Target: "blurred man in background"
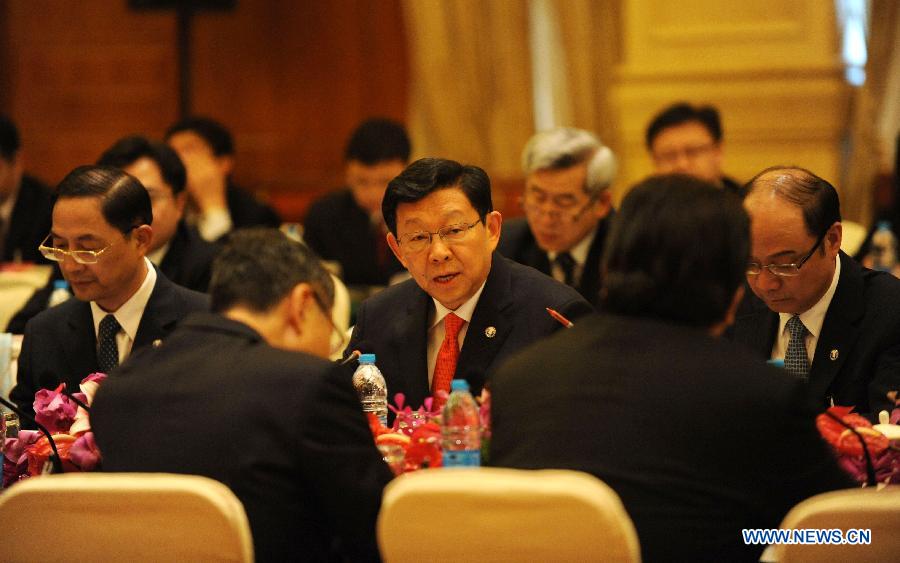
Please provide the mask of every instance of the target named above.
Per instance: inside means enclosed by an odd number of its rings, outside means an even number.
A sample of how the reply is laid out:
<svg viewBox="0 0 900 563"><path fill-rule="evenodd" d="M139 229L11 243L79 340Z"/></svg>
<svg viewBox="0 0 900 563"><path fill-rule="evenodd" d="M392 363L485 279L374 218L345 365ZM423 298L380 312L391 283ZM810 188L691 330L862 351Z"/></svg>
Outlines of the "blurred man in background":
<svg viewBox="0 0 900 563"><path fill-rule="evenodd" d="M22 261L33 262L46 262L37 247L49 231L51 220L51 193L49 188L35 178L24 173L24 164L20 149L20 137L15 125L8 117L0 115L0 262Z"/></svg>
<svg viewBox="0 0 900 563"><path fill-rule="evenodd" d="M603 246L614 213L608 188L615 178L616 162L613 152L589 132L572 128L558 128L535 134L524 148L522 159L526 182L522 203L526 217L505 221L498 249L500 253L520 263L533 267L578 290L584 298L593 304L598 303L601 280L601 262Z"/></svg>
<svg viewBox="0 0 900 563"><path fill-rule="evenodd" d="M201 235L208 241L215 241L232 230L252 226L263 226L278 227L282 221L274 209L260 202L250 194L234 184L231 178L234 167L234 144L231 134L221 123L205 117L189 117L169 126L164 139L179 155L187 171L187 186L194 220Z"/></svg>
<svg viewBox="0 0 900 563"><path fill-rule="evenodd" d="M657 114L648 126L646 133L646 146L652 158L657 174L682 173L692 175L721 187L738 196L742 195L742 186L722 172L723 148L723 132L718 111L714 106L696 107L686 103L676 103Z"/></svg>
<svg viewBox="0 0 900 563"><path fill-rule="evenodd" d="M411 151L410 141L402 124L386 119L370 119L359 125L348 141L345 151L345 178L346 188L327 195L312 204L304 222L304 241L325 260L337 262L340 266L342 280L349 285L387 285L393 275L404 269L389 249L385 238L387 231L381 212L381 203L388 183L406 167Z"/></svg>

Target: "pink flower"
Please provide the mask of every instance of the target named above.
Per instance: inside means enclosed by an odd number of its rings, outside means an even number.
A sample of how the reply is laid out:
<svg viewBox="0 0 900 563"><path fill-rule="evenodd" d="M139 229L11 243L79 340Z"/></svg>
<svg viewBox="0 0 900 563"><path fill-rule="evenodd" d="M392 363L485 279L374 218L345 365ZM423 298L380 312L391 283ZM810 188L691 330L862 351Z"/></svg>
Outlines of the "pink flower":
<svg viewBox="0 0 900 563"><path fill-rule="evenodd" d="M82 471L93 471L99 464L101 457L92 432L87 432L77 438L68 451L69 460Z"/></svg>
<svg viewBox="0 0 900 563"><path fill-rule="evenodd" d="M88 406L92 403L95 394L100 385L106 378L107 375L99 372L91 374L81 381L80 385L81 393L74 393L73 395ZM90 426L89 415L88 411L79 406L68 433L74 435L78 435L90 431Z"/></svg>
<svg viewBox="0 0 900 563"><path fill-rule="evenodd" d="M7 438L5 442L5 449L3 463L3 486L7 487L28 475L28 463L27 450L41 438L42 433L38 431L26 430L20 430L17 438Z"/></svg>
<svg viewBox="0 0 900 563"><path fill-rule="evenodd" d="M75 418L78 406L71 399L62 393L66 383L62 383L54 390L41 389L35 394L34 407L36 421L46 427L51 434L67 432Z"/></svg>

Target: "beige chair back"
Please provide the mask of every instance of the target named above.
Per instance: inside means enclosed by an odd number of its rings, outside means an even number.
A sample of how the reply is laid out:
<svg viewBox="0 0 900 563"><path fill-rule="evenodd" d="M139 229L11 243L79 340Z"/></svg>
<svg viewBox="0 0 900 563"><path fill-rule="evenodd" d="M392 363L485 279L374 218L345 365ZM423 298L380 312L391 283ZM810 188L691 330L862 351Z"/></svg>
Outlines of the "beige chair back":
<svg viewBox="0 0 900 563"><path fill-rule="evenodd" d="M0 559L6 562L118 562L180 561L203 562L253 562L253 549L248 520L240 502L225 485L205 477L167 474L110 473L75 473L30 478L11 487L0 495L0 521L4 522L4 532L0 542Z"/></svg>
<svg viewBox="0 0 900 563"><path fill-rule="evenodd" d="M544 562L585 561L628 562L641 560L635 529L618 496L607 485L590 475L575 471L551 470L532 471L496 468L472 469L433 469L402 475L387 486L378 520L378 539L382 556L387 563L398 563L418 561L441 562L477 561L482 562L518 561L540 561Z"/></svg>
<svg viewBox="0 0 900 563"><path fill-rule="evenodd" d="M851 529L871 529L871 545L775 545L772 550L773 559L782 563L854 561L854 563L900 561L900 486L889 486L882 490L868 489L854 489L830 492L814 496L799 503L787 514L781 525L781 529L840 529L845 533Z"/></svg>

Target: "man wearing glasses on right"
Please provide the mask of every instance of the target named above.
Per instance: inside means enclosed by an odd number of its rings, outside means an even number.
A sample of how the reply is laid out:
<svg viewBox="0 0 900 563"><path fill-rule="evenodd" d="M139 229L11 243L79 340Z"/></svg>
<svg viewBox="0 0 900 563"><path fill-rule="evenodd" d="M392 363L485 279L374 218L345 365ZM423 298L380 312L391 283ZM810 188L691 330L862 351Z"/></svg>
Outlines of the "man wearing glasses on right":
<svg viewBox="0 0 900 563"><path fill-rule="evenodd" d="M600 263L607 232L614 213L608 188L616 174L616 160L611 150L589 132L575 128L561 127L538 133L531 138L523 151L522 160L526 181L522 202L525 217L504 222L498 251L506 257L534 268L576 289L583 297L594 305L598 304L601 281Z"/></svg>
<svg viewBox="0 0 900 563"><path fill-rule="evenodd" d="M786 372L807 381L813 397L824 405L854 406L859 413L877 414L880 409L891 409L886 392L900 388L900 281L889 274L865 269L840 250L842 229L838 195L834 187L808 170L796 167L774 167L762 171L748 183L744 204L751 218L751 255L747 270L747 283L757 299L750 295L738 313L733 332L734 340L746 344L765 358L784 358Z"/></svg>

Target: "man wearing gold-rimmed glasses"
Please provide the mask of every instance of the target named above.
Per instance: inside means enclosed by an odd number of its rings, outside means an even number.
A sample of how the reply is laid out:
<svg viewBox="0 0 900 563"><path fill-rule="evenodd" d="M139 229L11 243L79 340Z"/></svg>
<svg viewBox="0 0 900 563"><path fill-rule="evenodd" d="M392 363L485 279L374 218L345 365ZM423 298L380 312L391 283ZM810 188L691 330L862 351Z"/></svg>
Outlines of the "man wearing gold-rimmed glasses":
<svg viewBox="0 0 900 563"><path fill-rule="evenodd" d="M522 159L526 182L521 202L525 217L504 222L499 252L518 262L532 267L576 289L589 302L596 304L599 298L602 250L614 211L608 189L616 174L616 160L611 150L590 133L579 129L563 127L541 132L532 137L523 151Z"/></svg>
<svg viewBox="0 0 900 563"><path fill-rule="evenodd" d="M26 326L18 367L18 383L9 395L24 410L31 410L35 391L44 388L54 388L62 382L75 391L79 382L90 373L113 371L135 348L161 340L186 313L208 309L208 297L175 285L157 271L145 256L152 243L152 210L149 195L139 181L117 168L96 166L82 166L72 171L59 185L53 207L51 232L38 248L44 257L58 263L76 298L45 311L31 319Z"/></svg>

